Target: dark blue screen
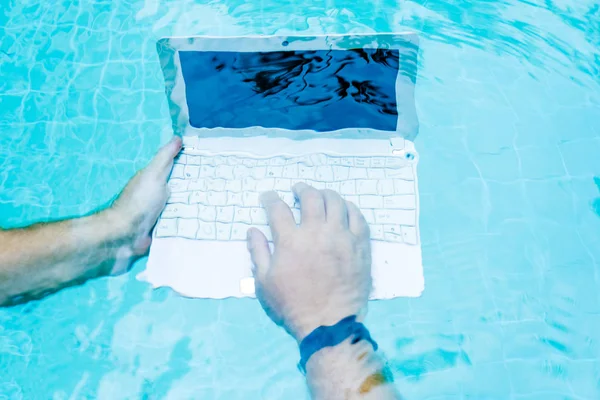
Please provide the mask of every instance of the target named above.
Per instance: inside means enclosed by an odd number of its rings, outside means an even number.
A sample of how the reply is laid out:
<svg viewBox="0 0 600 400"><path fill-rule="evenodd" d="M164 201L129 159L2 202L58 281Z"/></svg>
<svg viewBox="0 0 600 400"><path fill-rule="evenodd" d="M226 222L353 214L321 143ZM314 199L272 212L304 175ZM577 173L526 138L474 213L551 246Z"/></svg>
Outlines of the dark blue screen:
<svg viewBox="0 0 600 400"><path fill-rule="evenodd" d="M242 128L254 126L295 130L306 129L318 131L329 131L346 128L368 128L391 131L396 130L398 116L395 87L399 68L398 50L378 49L357 49L351 50L285 51L267 52L215 52L183 51L179 53L183 77L186 85L186 94L191 126L199 128Z"/></svg>

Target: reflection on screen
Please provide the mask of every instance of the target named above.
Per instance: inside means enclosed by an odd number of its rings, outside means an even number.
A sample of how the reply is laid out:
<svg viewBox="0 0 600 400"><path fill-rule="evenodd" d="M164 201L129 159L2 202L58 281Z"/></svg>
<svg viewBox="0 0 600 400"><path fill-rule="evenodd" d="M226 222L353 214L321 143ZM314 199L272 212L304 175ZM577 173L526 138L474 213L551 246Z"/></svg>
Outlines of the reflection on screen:
<svg viewBox="0 0 600 400"><path fill-rule="evenodd" d="M285 51L267 52L213 52L183 51L179 53L183 77L186 85L186 94L191 126L199 128L242 128L256 126L294 130L306 129L324 132L347 128L368 128L391 131L395 131L398 120L395 87L399 65L398 51L386 49L357 49L351 50Z"/></svg>

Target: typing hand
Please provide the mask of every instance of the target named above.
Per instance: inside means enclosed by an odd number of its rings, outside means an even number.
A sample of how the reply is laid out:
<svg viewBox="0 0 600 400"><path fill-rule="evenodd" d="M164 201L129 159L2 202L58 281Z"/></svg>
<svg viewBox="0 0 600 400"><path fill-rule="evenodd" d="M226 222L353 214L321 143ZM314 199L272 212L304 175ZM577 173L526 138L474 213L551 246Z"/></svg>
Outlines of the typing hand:
<svg viewBox="0 0 600 400"><path fill-rule="evenodd" d="M336 193L330 190L317 190L301 182L292 188L300 202L302 224L297 226L290 209L275 192L264 193L260 199L265 208L272 233L275 251L271 254L266 238L259 230L252 228L248 231L248 246L255 268L256 294L266 312L275 323L284 327L296 340L300 341L313 330L322 325L332 325L350 315L364 316L371 287L371 258L368 226L360 211L353 203L345 201Z"/></svg>
<svg viewBox="0 0 600 400"><path fill-rule="evenodd" d="M183 143L179 137L175 137L168 143L162 147L147 167L137 173L129 182L108 212L115 224L128 232L129 241L122 251L129 253L122 258L142 256L147 252L151 242L150 233L165 205L169 195L169 189L167 185L167 181L172 168L174 159L181 149ZM123 273L127 263L119 263L118 267L113 268L112 274Z"/></svg>

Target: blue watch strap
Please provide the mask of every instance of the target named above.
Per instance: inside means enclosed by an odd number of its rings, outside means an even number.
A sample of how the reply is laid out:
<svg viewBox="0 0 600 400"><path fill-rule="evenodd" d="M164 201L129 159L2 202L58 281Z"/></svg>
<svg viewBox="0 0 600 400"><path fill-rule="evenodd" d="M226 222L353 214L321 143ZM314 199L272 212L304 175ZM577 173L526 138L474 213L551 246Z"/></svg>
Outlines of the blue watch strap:
<svg viewBox="0 0 600 400"><path fill-rule="evenodd" d="M365 340L372 344L375 351L378 347L376 342L372 339L368 330L362 323L356 321L356 316L354 315L345 318L334 325L330 326L321 326L317 328L304 338L300 344L300 361L298 365L299 368L304 374L307 361L315 353L325 347L332 347L338 345L351 336L353 345L363 340Z"/></svg>

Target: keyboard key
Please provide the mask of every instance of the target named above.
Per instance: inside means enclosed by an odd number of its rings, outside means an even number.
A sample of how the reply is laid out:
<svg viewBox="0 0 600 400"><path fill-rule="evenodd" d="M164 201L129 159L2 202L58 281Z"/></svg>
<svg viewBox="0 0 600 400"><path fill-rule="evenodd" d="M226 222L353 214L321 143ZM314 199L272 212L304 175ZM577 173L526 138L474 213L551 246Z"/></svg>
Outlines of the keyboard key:
<svg viewBox="0 0 600 400"><path fill-rule="evenodd" d="M271 231L269 226L263 225L259 225L257 226L253 226L262 232L265 236L266 237L267 241L271 242L273 241Z"/></svg>
<svg viewBox="0 0 600 400"><path fill-rule="evenodd" d="M171 178L183 179L184 177L184 165L180 164L175 164L173 167L171 174Z"/></svg>
<svg viewBox="0 0 600 400"><path fill-rule="evenodd" d="M242 193L236 192L227 192L227 204L231 206L241 206L243 205L242 198Z"/></svg>
<svg viewBox="0 0 600 400"><path fill-rule="evenodd" d="M334 180L337 181L343 181L348 179L349 177L349 172L350 168L343 166L335 166L334 168L333 166Z"/></svg>
<svg viewBox="0 0 600 400"><path fill-rule="evenodd" d="M283 157L274 157L270 159L269 165L274 166L282 166L286 164L286 159ZM276 175L279 176L281 175Z"/></svg>
<svg viewBox="0 0 600 400"><path fill-rule="evenodd" d="M401 227L398 225L384 225L383 228L384 234L384 238L386 241L395 242L403 242L403 236L401 231Z"/></svg>
<svg viewBox="0 0 600 400"><path fill-rule="evenodd" d="M229 240L231 236L231 232L232 224L230 223L223 223L217 222L216 225L216 232L217 240Z"/></svg>
<svg viewBox="0 0 600 400"><path fill-rule="evenodd" d="M368 158L355 158L354 161L354 165L357 167L362 168L366 168L370 167L370 159Z"/></svg>
<svg viewBox="0 0 600 400"><path fill-rule="evenodd" d="M234 212L234 207L232 206L224 206L220 207L216 207L216 221L219 222L225 223L229 223L233 222Z"/></svg>
<svg viewBox="0 0 600 400"><path fill-rule="evenodd" d="M368 177L367 170L364 168L350 168L349 173L349 179L365 179Z"/></svg>
<svg viewBox="0 0 600 400"><path fill-rule="evenodd" d="M243 192L242 194L242 198L243 206L248 207L259 207L260 205L260 194L257 192Z"/></svg>
<svg viewBox="0 0 600 400"><path fill-rule="evenodd" d="M377 182L377 193L383 196L392 195L394 194L394 185L393 180L389 179L384 179Z"/></svg>
<svg viewBox="0 0 600 400"><path fill-rule="evenodd" d="M199 224L197 219L178 219L178 231L177 229L178 236L191 239L196 239L198 230L199 228Z"/></svg>
<svg viewBox="0 0 600 400"><path fill-rule="evenodd" d="M236 165L233 170L234 178L236 179L240 179L251 176L251 169L243 165Z"/></svg>
<svg viewBox="0 0 600 400"><path fill-rule="evenodd" d="M187 155L180 153L175 157L174 162L175 164L179 164L183 165L187 164Z"/></svg>
<svg viewBox="0 0 600 400"><path fill-rule="evenodd" d="M326 188L333 191L340 192L341 187L341 183L339 182L327 182L326 184Z"/></svg>
<svg viewBox="0 0 600 400"><path fill-rule="evenodd" d="M201 159L201 165L205 165L214 167L216 165L215 162L214 157L210 156L202 156Z"/></svg>
<svg viewBox="0 0 600 400"><path fill-rule="evenodd" d="M276 178L275 181L274 186L274 190L279 191L290 191L291 189L291 181L290 179L280 178Z"/></svg>
<svg viewBox="0 0 600 400"><path fill-rule="evenodd" d="M219 206L223 206L227 204L227 197L226 192L220 192L210 191L207 195L207 204L210 205Z"/></svg>
<svg viewBox="0 0 600 400"><path fill-rule="evenodd" d="M269 178L277 178L282 176L283 172L283 167L279 166L268 166L266 170L266 177Z"/></svg>
<svg viewBox="0 0 600 400"><path fill-rule="evenodd" d="M328 156L327 159L327 164L334 166L337 166L341 164L341 160L340 157L336 157Z"/></svg>
<svg viewBox="0 0 600 400"><path fill-rule="evenodd" d="M212 206L203 205L199 205L198 208L198 216L200 220L208 222L214 222L216 219L216 207Z"/></svg>
<svg viewBox="0 0 600 400"><path fill-rule="evenodd" d="M223 179L207 179L205 180L206 186L206 190L209 191L215 191L220 192L225 191L226 183L227 182Z"/></svg>
<svg viewBox="0 0 600 400"><path fill-rule="evenodd" d="M396 169L385 169L385 173L386 177L391 178L409 180L411 181L414 180L414 174L413 170L411 166L404 166L404 167Z"/></svg>
<svg viewBox="0 0 600 400"><path fill-rule="evenodd" d="M177 219L173 218L161 218L158 223L156 227L156 237L173 237L177 235Z"/></svg>
<svg viewBox="0 0 600 400"><path fill-rule="evenodd" d="M172 218L176 217L183 218L198 218L198 209L196 205L182 204L167 204L162 214L163 218Z"/></svg>
<svg viewBox="0 0 600 400"><path fill-rule="evenodd" d="M199 178L200 170L200 166L192 165L186 165L184 169L184 173L185 179L195 179Z"/></svg>
<svg viewBox="0 0 600 400"><path fill-rule="evenodd" d="M301 164L300 166L299 164L299 173L298 178L306 180L310 179L314 179L315 177L315 173L316 167L312 167L306 166Z"/></svg>
<svg viewBox="0 0 600 400"><path fill-rule="evenodd" d="M258 159L256 165L259 166L265 167L269 165L270 165L270 159ZM266 168L265 169L266 171Z"/></svg>
<svg viewBox="0 0 600 400"><path fill-rule="evenodd" d="M216 226L215 222L200 222L199 227L197 234L197 239L212 240L216 239Z"/></svg>
<svg viewBox="0 0 600 400"><path fill-rule="evenodd" d="M370 179L384 179L385 177L385 169L381 168L371 168L367 170L369 180Z"/></svg>
<svg viewBox="0 0 600 400"><path fill-rule="evenodd" d="M214 178L215 176L215 172L216 168L214 166L202 165L200 169L200 177L205 178Z"/></svg>
<svg viewBox="0 0 600 400"><path fill-rule="evenodd" d="M190 179L189 184L187 190L192 191L205 191L206 189L206 180L202 178L199 179L191 180Z"/></svg>
<svg viewBox="0 0 600 400"><path fill-rule="evenodd" d="M414 194L415 192L414 181L412 181L396 179L395 181L394 179L394 184L395 194Z"/></svg>
<svg viewBox="0 0 600 400"><path fill-rule="evenodd" d="M383 240L384 238L383 227L380 225L371 225L370 228L370 236L372 240Z"/></svg>
<svg viewBox="0 0 600 400"><path fill-rule="evenodd" d="M177 193L171 193L167 202L168 203L182 203L187 204L189 201L190 193L188 192L179 192Z"/></svg>
<svg viewBox="0 0 600 400"><path fill-rule="evenodd" d="M265 211L263 208L258 208L256 207L251 209L251 218L252 224L257 225L266 225L267 223L267 219Z"/></svg>
<svg viewBox="0 0 600 400"><path fill-rule="evenodd" d="M370 225L375 223L374 211L371 209L362 209L361 211L367 223Z"/></svg>
<svg viewBox="0 0 600 400"><path fill-rule="evenodd" d="M237 192L241 192L242 190L242 181L240 180L229 180L227 181L226 182L225 189L226 191Z"/></svg>
<svg viewBox="0 0 600 400"><path fill-rule="evenodd" d="M252 176L256 179L261 179L265 178L267 168L264 166L259 166L252 168Z"/></svg>
<svg viewBox="0 0 600 400"><path fill-rule="evenodd" d="M273 178L268 178L257 181L256 190L259 192L271 191L274 187L275 179Z"/></svg>
<svg viewBox="0 0 600 400"><path fill-rule="evenodd" d="M255 159L245 158L244 160L243 158L242 164L247 167L252 168L250 167L254 167L257 165L257 161Z"/></svg>
<svg viewBox="0 0 600 400"><path fill-rule="evenodd" d="M406 165L406 164L405 160L401 157L398 156L394 157L387 157L386 160L385 164L386 168L400 168Z"/></svg>
<svg viewBox="0 0 600 400"><path fill-rule="evenodd" d="M416 222L416 215L414 211L410 210L375 210L375 221L377 224L412 225L414 226Z"/></svg>
<svg viewBox="0 0 600 400"><path fill-rule="evenodd" d="M186 164L189 165L195 165L197 166L201 165L202 157L200 156L191 155L187 155L187 159Z"/></svg>
<svg viewBox="0 0 600 400"><path fill-rule="evenodd" d="M193 204L197 204L201 203L203 204L207 204L207 193L203 191L195 191L191 193L190 200L189 202Z"/></svg>
<svg viewBox="0 0 600 400"><path fill-rule="evenodd" d="M378 194L377 187L377 181L373 180L357 180L356 183L356 193L360 195L363 194L370 194L374 195Z"/></svg>
<svg viewBox="0 0 600 400"><path fill-rule="evenodd" d="M371 168L384 168L385 166L385 158L381 157L372 157L371 160Z"/></svg>
<svg viewBox="0 0 600 400"><path fill-rule="evenodd" d="M231 235L230 239L233 240L246 240L247 236L247 232L250 227L250 225L241 223L234 223L231 228Z"/></svg>
<svg viewBox="0 0 600 400"><path fill-rule="evenodd" d="M224 156L215 156L214 159L214 165L217 166L224 164L226 164L226 157Z"/></svg>
<svg viewBox="0 0 600 400"><path fill-rule="evenodd" d="M360 208L371 208L373 209L378 208L382 208L383 204L382 198L381 196L369 195L361 195L359 198L359 204Z"/></svg>
<svg viewBox="0 0 600 400"><path fill-rule="evenodd" d="M416 226L403 226L405 225L401 226L401 230L404 241L408 244L416 245L418 241L417 238Z"/></svg>
<svg viewBox="0 0 600 400"><path fill-rule="evenodd" d="M254 178L250 177L247 177L242 180L242 187L244 191L255 191L256 189L256 181Z"/></svg>
<svg viewBox="0 0 600 400"><path fill-rule="evenodd" d="M181 204L177 213L177 216L181 218L191 218L195 219L198 218L198 207L199 206L190 204L190 205Z"/></svg>
<svg viewBox="0 0 600 400"><path fill-rule="evenodd" d="M291 160L295 161L300 167L302 163L304 166L314 166L309 156L299 156L301 157L296 157Z"/></svg>
<svg viewBox="0 0 600 400"><path fill-rule="evenodd" d="M170 179L168 183L171 193L183 192L187 190L188 182L188 181L181 179Z"/></svg>
<svg viewBox="0 0 600 400"><path fill-rule="evenodd" d="M315 178L317 181L324 182L328 182L333 181L334 176L333 173L333 168L330 166L321 166L316 168L315 174Z"/></svg>
<svg viewBox="0 0 600 400"><path fill-rule="evenodd" d="M350 181L345 181L341 183L340 188L340 192L341 194L350 195L356 194L356 182L353 180L348 180Z"/></svg>
<svg viewBox="0 0 600 400"><path fill-rule="evenodd" d="M252 221L250 213L251 209L246 207L235 207L234 210L234 221L249 224L253 223L252 222Z"/></svg>
<svg viewBox="0 0 600 400"><path fill-rule="evenodd" d="M353 203L358 207L359 207L359 196L353 195L346 195L344 196L343 196L345 200L349 201Z"/></svg>
<svg viewBox="0 0 600 400"><path fill-rule="evenodd" d="M298 175L298 165L296 164L289 164L291 165L287 165L283 168L282 177L287 178L296 178Z"/></svg>
<svg viewBox="0 0 600 400"><path fill-rule="evenodd" d="M226 180L230 180L234 179L233 166L229 165L220 165L216 167L215 175L217 178L221 178Z"/></svg>
<svg viewBox="0 0 600 400"><path fill-rule="evenodd" d="M353 158L349 157L343 157L339 160L341 161L341 165L345 166L352 167L354 166L354 162Z"/></svg>
<svg viewBox="0 0 600 400"><path fill-rule="evenodd" d="M182 204L167 204L163 210L161 216L161 218L175 218L178 216L179 210L179 208L184 205Z"/></svg>
<svg viewBox="0 0 600 400"><path fill-rule="evenodd" d="M242 160L239 158L235 156L230 156L232 157L227 157L226 161L228 166L235 166L241 164Z"/></svg>
<svg viewBox="0 0 600 400"><path fill-rule="evenodd" d="M311 161L313 165L317 166L324 165L327 163L327 156L321 153L316 153L318 154L312 154L309 156Z"/></svg>
<svg viewBox="0 0 600 400"><path fill-rule="evenodd" d="M393 196L384 196L384 208L389 209L416 209L416 195L395 195Z"/></svg>
<svg viewBox="0 0 600 400"><path fill-rule="evenodd" d="M310 181L310 185L319 190L325 189L326 187L326 182L320 181Z"/></svg>

